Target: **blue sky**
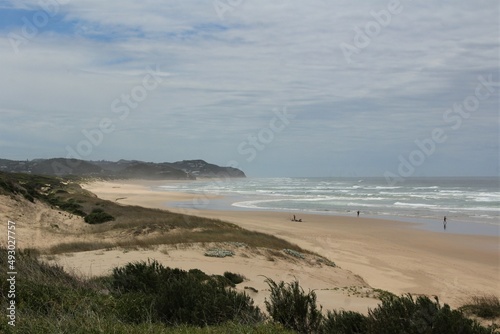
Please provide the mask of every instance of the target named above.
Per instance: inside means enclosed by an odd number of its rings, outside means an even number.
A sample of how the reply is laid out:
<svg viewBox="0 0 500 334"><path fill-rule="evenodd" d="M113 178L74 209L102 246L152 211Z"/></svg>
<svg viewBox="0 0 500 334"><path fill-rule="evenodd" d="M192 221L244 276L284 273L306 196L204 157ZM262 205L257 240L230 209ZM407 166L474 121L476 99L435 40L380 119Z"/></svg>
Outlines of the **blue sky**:
<svg viewBox="0 0 500 334"><path fill-rule="evenodd" d="M216 164L238 166L250 176L410 176L499 175L499 3L495 1L461 1L447 2L398 0L365 2L316 0L308 1L219 0L211 1L115 1L79 0L0 1L0 92L0 157L22 159L75 156L90 160L136 159L159 162L201 158Z"/></svg>

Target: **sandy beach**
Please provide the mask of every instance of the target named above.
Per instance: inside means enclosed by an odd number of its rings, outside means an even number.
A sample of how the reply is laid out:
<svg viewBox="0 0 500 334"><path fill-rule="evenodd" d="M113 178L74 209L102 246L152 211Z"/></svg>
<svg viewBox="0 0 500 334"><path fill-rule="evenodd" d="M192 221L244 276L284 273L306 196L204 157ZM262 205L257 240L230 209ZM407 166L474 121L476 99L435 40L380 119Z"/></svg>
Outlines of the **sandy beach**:
<svg viewBox="0 0 500 334"><path fill-rule="evenodd" d="M132 181L96 182L83 186L102 198L119 202L125 205L139 205L145 207L166 209L187 214L219 219L233 223L247 229L271 234L297 244L301 247L329 258L345 271L346 281L336 285L326 274L284 263L264 268L261 263L234 261L228 260L223 270L237 271L249 276L255 281L260 281L253 276L266 275L281 279L297 277L306 289L319 289L318 301L327 307L336 306L365 310L374 305L374 300L366 298L353 307L352 299L343 294L342 302L327 301L335 296L322 296L327 289L344 284L358 285L387 290L396 294L405 293L435 295L453 307L461 306L472 295L497 294L500 289L500 243L497 237L432 232L414 228L411 223L358 217L341 217L301 214L302 222L291 222L288 213L260 211L220 211L177 209L169 207L169 203L180 201L206 201L210 199L205 196L196 199L196 195L183 193L152 191L150 187L165 184L165 181ZM175 252L169 252L170 256L164 261L172 266L199 268L213 273L220 267L202 257L189 259L176 258ZM145 251L140 254L119 256L125 260L155 258L164 253ZM87 264L78 254L66 260L76 263L86 263L76 267L84 272Z"/></svg>

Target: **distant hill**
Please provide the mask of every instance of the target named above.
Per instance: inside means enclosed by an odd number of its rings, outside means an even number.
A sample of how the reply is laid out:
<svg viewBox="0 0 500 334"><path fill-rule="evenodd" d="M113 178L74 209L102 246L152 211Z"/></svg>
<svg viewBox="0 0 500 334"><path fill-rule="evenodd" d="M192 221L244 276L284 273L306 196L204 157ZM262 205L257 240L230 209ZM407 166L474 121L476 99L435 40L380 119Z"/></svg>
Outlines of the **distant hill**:
<svg viewBox="0 0 500 334"><path fill-rule="evenodd" d="M203 160L186 160L172 163L168 162L158 163L138 161L139 160L120 160L116 162L103 160L99 161L87 161L74 159L56 158L51 159L40 159L21 161L17 161L4 159L0 159L0 171L5 172L25 173L54 176L66 176L70 175L81 176L91 176L126 178L169 179L196 179L197 177L208 178L226 177L233 178L242 178L246 177L244 172L236 168L228 167L223 167L213 164L208 163Z"/></svg>
<svg viewBox="0 0 500 334"><path fill-rule="evenodd" d="M240 170L236 168L228 167L222 167L212 164L206 162L202 160L186 160L172 163L163 163L174 168L182 170L195 176L206 177L245 177L245 174Z"/></svg>
<svg viewBox="0 0 500 334"><path fill-rule="evenodd" d="M29 164L32 174L49 175L60 174L87 175L96 175L101 174L105 171L100 167L87 161L73 159L53 158L55 159L40 160L36 160Z"/></svg>
<svg viewBox="0 0 500 334"><path fill-rule="evenodd" d="M188 172L168 166L161 164L150 163L140 162L133 162L126 167L122 170L115 172L119 175L126 178L135 178L158 179L194 179L195 177Z"/></svg>

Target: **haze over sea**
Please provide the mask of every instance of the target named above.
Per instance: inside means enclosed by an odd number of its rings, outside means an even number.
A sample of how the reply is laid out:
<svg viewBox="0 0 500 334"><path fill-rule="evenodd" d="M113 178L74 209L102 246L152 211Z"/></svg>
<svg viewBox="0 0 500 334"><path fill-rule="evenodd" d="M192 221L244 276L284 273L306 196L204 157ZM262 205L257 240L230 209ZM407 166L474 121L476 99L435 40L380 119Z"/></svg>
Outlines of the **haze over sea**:
<svg viewBox="0 0 500 334"><path fill-rule="evenodd" d="M233 179L224 181L206 180L170 184L159 187L159 190L188 192L202 195L201 200L199 196L195 201L175 203L175 206L199 209L219 209L223 210L236 209L284 211L298 216L302 213L309 213L339 215L355 215L359 209L362 217L372 217L393 219L420 223L423 228L434 230L443 230L443 217L447 216L449 232L495 235L500 235L500 180L495 177L451 177L409 178L403 183L393 186L387 184L385 178L303 178L259 178ZM207 199L208 195L222 195L222 199Z"/></svg>

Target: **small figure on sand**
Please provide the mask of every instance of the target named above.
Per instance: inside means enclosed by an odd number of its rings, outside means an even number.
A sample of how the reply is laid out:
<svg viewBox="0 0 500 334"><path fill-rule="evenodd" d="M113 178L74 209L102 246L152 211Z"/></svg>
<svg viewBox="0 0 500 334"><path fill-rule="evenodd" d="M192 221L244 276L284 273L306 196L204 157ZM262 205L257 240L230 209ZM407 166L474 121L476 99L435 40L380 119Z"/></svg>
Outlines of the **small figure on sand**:
<svg viewBox="0 0 500 334"><path fill-rule="evenodd" d="M302 222L302 219L296 219L296 217L294 214L293 217L292 221L297 222Z"/></svg>
<svg viewBox="0 0 500 334"><path fill-rule="evenodd" d="M357 217L359 217L360 213L359 209L357 212Z"/></svg>
<svg viewBox="0 0 500 334"><path fill-rule="evenodd" d="M447 218L445 215L443 221L443 227L445 231L446 229L447 222Z"/></svg>

